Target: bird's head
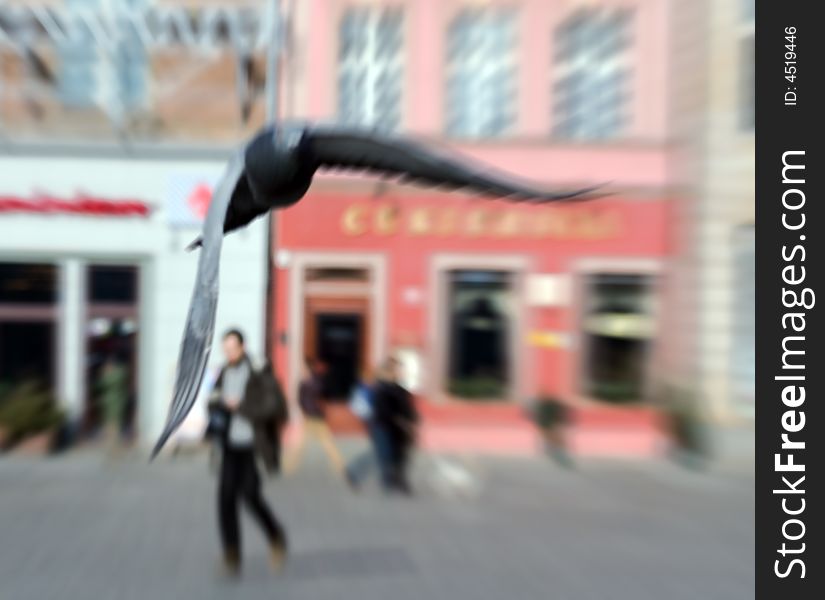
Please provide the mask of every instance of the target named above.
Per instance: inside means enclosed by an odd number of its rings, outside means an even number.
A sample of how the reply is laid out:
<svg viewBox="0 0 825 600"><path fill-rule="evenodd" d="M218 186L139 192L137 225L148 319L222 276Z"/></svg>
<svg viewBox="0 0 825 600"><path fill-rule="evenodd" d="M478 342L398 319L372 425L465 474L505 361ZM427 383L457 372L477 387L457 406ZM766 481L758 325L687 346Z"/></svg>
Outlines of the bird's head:
<svg viewBox="0 0 825 600"><path fill-rule="evenodd" d="M314 164L306 158L303 146L303 130L298 128L286 128L268 127L255 136L248 144L245 151L245 164L246 176L255 204L269 208L283 208L295 203L305 194L309 187L315 170Z"/></svg>

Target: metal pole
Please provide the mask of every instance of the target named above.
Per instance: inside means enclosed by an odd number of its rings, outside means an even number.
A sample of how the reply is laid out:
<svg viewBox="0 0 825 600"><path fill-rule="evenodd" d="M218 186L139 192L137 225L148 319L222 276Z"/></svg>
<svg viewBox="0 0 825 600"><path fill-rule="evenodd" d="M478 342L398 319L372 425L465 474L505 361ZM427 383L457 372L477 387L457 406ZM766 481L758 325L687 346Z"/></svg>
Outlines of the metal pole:
<svg viewBox="0 0 825 600"><path fill-rule="evenodd" d="M265 94L265 121L267 125L276 125L279 114L279 83L281 50L283 46L283 31L279 0L269 0L268 16L272 25L272 31L267 44ZM272 373L277 374L274 364L276 337L273 328L276 322L275 317L276 304L273 254L275 250L276 239L275 232L276 218L273 211L269 211L267 215L266 256L265 262L266 268L266 291L264 323L265 329L265 358L272 362Z"/></svg>
<svg viewBox="0 0 825 600"><path fill-rule="evenodd" d="M282 25L279 0L269 0L268 16L271 20L272 28L271 34L267 45L266 70L265 105L266 109L265 118L267 124L273 124L277 121L279 109L279 63L283 44Z"/></svg>

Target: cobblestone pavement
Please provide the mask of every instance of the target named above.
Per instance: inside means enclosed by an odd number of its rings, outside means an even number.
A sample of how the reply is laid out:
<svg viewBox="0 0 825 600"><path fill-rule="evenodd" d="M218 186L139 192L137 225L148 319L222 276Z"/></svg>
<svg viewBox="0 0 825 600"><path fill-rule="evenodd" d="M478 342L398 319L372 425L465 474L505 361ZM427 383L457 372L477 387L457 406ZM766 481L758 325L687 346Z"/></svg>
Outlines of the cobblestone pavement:
<svg viewBox="0 0 825 600"><path fill-rule="evenodd" d="M220 579L216 573L218 557L214 483L203 455L185 456L148 465L141 456L110 463L90 450L48 459L0 458L0 600L88 600L260 598L331 600L347 599L640 600L730 600L754 597L753 469L749 460L715 465L703 472L688 471L664 461L586 461L570 472L540 459L475 458L462 461L480 486L452 495L433 483L434 459L419 456L416 468L417 496L411 499L386 498L372 485L355 494L331 476L318 453L310 454L298 475L266 483L266 494L288 529L292 544L290 561L280 576L269 572L265 544L250 519L243 520L245 559L243 577L235 582Z"/></svg>

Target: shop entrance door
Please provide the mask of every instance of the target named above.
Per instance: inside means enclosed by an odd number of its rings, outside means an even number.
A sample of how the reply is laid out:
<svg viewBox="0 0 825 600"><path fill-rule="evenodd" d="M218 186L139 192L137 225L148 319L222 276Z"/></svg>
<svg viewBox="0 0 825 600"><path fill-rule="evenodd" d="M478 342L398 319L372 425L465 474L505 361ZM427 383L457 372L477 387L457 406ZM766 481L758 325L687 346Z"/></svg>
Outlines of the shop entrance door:
<svg viewBox="0 0 825 600"><path fill-rule="evenodd" d="M331 402L345 402L358 378L361 370L367 365L369 353L369 300L365 298L337 297L308 297L306 301L304 355L321 362L324 374L324 397Z"/></svg>
<svg viewBox="0 0 825 600"><path fill-rule="evenodd" d="M137 406L138 336L139 311L138 290L139 270L137 266L127 265L89 265L86 272L87 291L86 300L87 309L86 332L86 385L87 395L84 416L84 429L87 434L94 434L108 420L118 419L116 424L125 439L134 438Z"/></svg>

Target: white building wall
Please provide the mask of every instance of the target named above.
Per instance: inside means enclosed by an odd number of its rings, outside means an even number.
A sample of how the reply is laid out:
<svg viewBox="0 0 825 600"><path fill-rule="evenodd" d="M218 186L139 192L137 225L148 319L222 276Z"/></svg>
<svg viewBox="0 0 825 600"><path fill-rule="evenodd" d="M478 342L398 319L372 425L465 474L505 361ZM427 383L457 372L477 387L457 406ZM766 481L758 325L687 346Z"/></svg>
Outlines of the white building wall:
<svg viewBox="0 0 825 600"><path fill-rule="evenodd" d="M170 176L182 172L216 176L223 170L222 160L153 160L110 158L55 158L0 156L0 194L29 197L36 189L64 199L80 191L106 199L134 199L153 204L154 210L148 218L31 214L0 214L0 261L41 259L63 264L63 279L71 289L80 282L82 267L86 262L130 262L141 267L140 296L138 422L140 441L149 444L162 429L171 395L178 350L196 272L198 252L184 252L185 246L198 234L198 228L170 229L164 202ZM220 295L216 327L217 334L235 325L246 332L250 353L262 357L265 341L266 253L266 222L263 218L243 230L227 237L223 246ZM84 361L78 354L84 335L80 324L69 321L81 311L82 291L68 289L61 306L62 323L59 327L59 395L66 408L75 412L83 399ZM220 361L220 349L214 349L210 363L214 368Z"/></svg>
<svg viewBox="0 0 825 600"><path fill-rule="evenodd" d="M747 356L753 354L753 322L736 317L753 306L737 307L736 302L753 302L753 270L743 265L741 228L752 227L754 220L754 131L742 127L743 98L742 93L743 60L741 42L753 25L746 20L743 0L672 0L670 4L672 38L670 91L671 134L675 147L673 166L680 192L674 214L674 255L668 309L672 323L668 348L671 377L694 391L710 414L721 421L753 414L752 385L748 387Z"/></svg>
<svg viewBox="0 0 825 600"><path fill-rule="evenodd" d="M702 339L699 349L701 377L704 395L709 401L711 410L723 420L752 413L752 396L749 412L747 398L736 398L736 369L734 355L747 349L734 347L735 313L746 308L734 304L737 282L735 246L737 227L754 223L755 195L754 185L755 163L754 131L742 127L743 100L741 83L743 70L742 41L754 24L748 22L743 0L722 0L710 3L708 38L711 60L708 65L709 90L704 153L704 175L701 199L701 221L696 242L701 273L700 287L702 294L700 307ZM753 348L753 329L749 341L747 335L739 335L738 345ZM748 281L740 281L738 285L747 287Z"/></svg>

